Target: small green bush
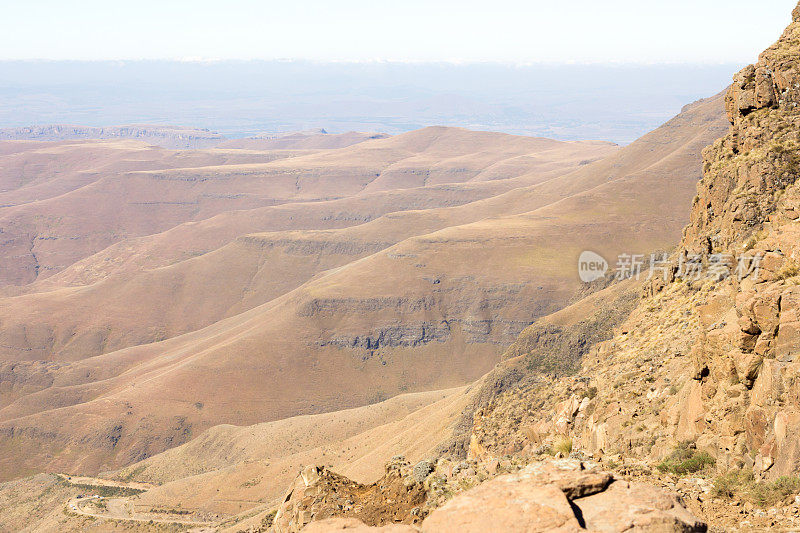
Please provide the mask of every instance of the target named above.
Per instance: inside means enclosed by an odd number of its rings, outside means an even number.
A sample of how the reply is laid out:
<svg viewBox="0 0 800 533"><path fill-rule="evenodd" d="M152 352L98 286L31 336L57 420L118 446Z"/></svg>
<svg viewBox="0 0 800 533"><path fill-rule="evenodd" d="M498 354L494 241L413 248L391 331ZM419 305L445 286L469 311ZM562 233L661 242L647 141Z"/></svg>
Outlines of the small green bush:
<svg viewBox="0 0 800 533"><path fill-rule="evenodd" d="M771 507L787 501L791 496L800 493L800 477L783 476L772 482L756 482L752 471L746 470L732 470L714 479L713 490L714 495L725 499L748 501L761 507Z"/></svg>
<svg viewBox="0 0 800 533"><path fill-rule="evenodd" d="M787 497L796 494L800 491L800 478L796 477L783 476L772 482L764 482L756 483L751 492L753 502L758 505L765 507L773 506L787 499Z"/></svg>
<svg viewBox="0 0 800 533"><path fill-rule="evenodd" d="M744 487L748 487L754 484L754 477L752 471L740 470L731 470L722 475L715 478L713 484L713 494L718 497L730 499L733 499L740 495Z"/></svg>
<svg viewBox="0 0 800 533"><path fill-rule="evenodd" d="M661 472L669 472L678 475L697 472L702 470L709 466L713 466L716 462L714 458L706 452L700 452L691 448L689 443L684 442L677 445L671 454L660 463L657 467Z"/></svg>

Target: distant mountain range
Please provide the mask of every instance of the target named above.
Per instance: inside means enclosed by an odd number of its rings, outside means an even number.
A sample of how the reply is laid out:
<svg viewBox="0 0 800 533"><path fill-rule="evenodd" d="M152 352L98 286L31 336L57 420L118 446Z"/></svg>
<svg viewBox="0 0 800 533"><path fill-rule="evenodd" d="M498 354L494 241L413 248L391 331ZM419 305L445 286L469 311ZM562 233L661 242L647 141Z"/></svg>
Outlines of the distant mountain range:
<svg viewBox="0 0 800 533"><path fill-rule="evenodd" d="M742 65L514 65L491 63L459 64L437 63L321 63L302 61L228 61L205 63L159 61L91 62L72 61L0 62L0 129L52 124L75 124L100 127L123 124L181 125L212 130L231 138L324 128L331 133L354 131L401 133L433 125L441 125L567 140L597 139L627 144L674 116L684 104L718 92Z"/></svg>
<svg viewBox="0 0 800 533"><path fill-rule="evenodd" d="M191 149L208 148L216 146L222 148L248 148L258 150L291 149L313 149L340 148L370 139L386 138L387 134L350 132L341 134L329 134L323 129L275 134L263 134L241 139L228 139L221 134L204 129L198 129L185 127L138 124L121 126L97 127L58 125L32 126L0 129L0 140L31 140L42 141L120 139L141 140L153 145L170 149Z"/></svg>

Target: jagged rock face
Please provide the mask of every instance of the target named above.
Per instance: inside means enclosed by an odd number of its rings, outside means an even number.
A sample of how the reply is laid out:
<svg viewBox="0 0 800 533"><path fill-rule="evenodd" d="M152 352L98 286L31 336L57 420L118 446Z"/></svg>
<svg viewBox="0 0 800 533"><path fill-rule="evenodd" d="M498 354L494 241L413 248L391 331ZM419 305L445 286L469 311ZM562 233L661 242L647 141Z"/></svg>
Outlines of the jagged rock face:
<svg viewBox="0 0 800 533"><path fill-rule="evenodd" d="M796 183L800 166L800 5L793 11L793 20L778 42L762 53L757 63L738 72L726 96L726 107L731 125L730 132L704 153L704 177L698 187L698 199L693 206L692 221L684 233L683 249L691 252L722 253L733 256L745 253L760 259L760 271L710 287L704 303L696 309L701 319L699 335L691 350L695 385L678 407L696 415L694 421L685 422L678 433L696 439L720 457L723 466L754 468L757 475L772 477L800 472L800 447L795 436L800 432L800 357L800 331L797 327L799 296L796 261L800 256L800 235L797 220L800 215L800 191Z"/></svg>
<svg viewBox="0 0 800 533"><path fill-rule="evenodd" d="M776 209L780 192L796 181L800 161L798 137L800 130L800 26L799 11L795 8L793 21L778 42L762 53L757 64L746 67L736 75L725 99L726 109L731 125L730 132L704 151L704 176L698 186L698 195L692 208L691 223L685 230L684 248L699 252L720 251L744 240L750 233L759 228ZM792 213L793 220L800 215Z"/></svg>

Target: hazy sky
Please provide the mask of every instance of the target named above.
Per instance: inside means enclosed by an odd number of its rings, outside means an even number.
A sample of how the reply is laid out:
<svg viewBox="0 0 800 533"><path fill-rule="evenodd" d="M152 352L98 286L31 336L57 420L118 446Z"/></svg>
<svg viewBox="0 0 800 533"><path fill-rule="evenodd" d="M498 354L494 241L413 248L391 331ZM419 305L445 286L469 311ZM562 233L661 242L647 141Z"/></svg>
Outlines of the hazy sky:
<svg viewBox="0 0 800 533"><path fill-rule="evenodd" d="M561 62L754 62L757 53L776 40L788 21L796 0L443 0L222 0L0 0L0 59L279 59L347 60Z"/></svg>

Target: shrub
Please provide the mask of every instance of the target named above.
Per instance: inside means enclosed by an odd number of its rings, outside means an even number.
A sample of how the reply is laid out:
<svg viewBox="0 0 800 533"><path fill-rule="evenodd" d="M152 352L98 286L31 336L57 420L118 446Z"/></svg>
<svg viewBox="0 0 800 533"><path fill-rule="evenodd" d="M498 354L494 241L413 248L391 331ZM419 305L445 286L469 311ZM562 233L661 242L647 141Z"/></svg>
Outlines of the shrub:
<svg viewBox="0 0 800 533"><path fill-rule="evenodd" d="M660 463L657 467L661 472L669 472L678 475L697 472L715 464L715 459L706 452L700 452L691 448L690 443L683 442L677 445L671 454Z"/></svg>
<svg viewBox="0 0 800 533"><path fill-rule="evenodd" d="M751 492L752 501L756 504L765 507L773 506L785 500L789 496L800 492L800 478L796 477L783 476L772 482L764 482L756 483Z"/></svg>
<svg viewBox="0 0 800 533"><path fill-rule="evenodd" d="M79 489L86 494L95 494L104 498L119 497L128 497L137 495L147 491L140 489L125 487L87 484L81 484L76 483L71 485L71 486Z"/></svg>
<svg viewBox="0 0 800 533"><path fill-rule="evenodd" d="M266 515L262 521L261 526L264 528L271 528L274 522L274 520L277 514L277 510L272 510Z"/></svg>
<svg viewBox="0 0 800 533"><path fill-rule="evenodd" d="M752 471L740 470L731 470L720 476L716 477L713 483L713 494L718 497L730 499L736 498L741 493L743 488L754 484L754 477Z"/></svg>
<svg viewBox="0 0 800 533"><path fill-rule="evenodd" d="M792 496L800 492L800 477L783 476L772 482L756 481L752 472L748 470L731 470L722 475L715 478L713 488L714 495L723 498L748 501L761 507L771 507L784 502Z"/></svg>

